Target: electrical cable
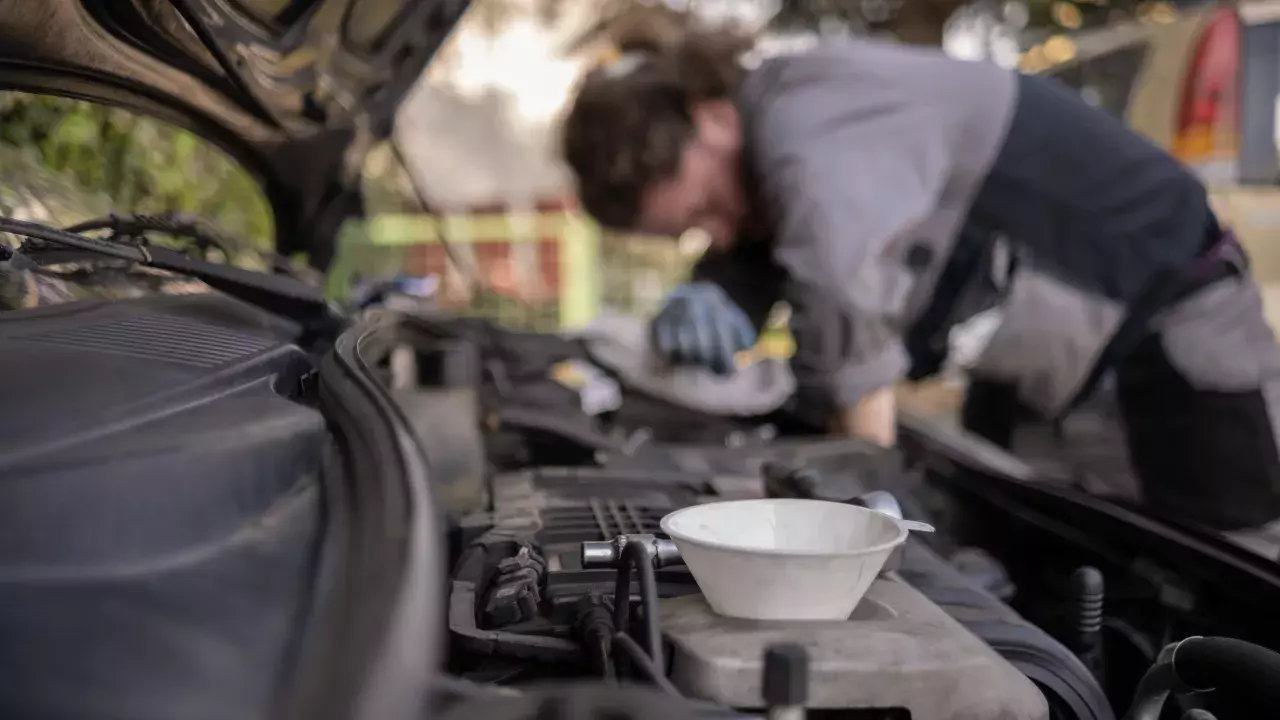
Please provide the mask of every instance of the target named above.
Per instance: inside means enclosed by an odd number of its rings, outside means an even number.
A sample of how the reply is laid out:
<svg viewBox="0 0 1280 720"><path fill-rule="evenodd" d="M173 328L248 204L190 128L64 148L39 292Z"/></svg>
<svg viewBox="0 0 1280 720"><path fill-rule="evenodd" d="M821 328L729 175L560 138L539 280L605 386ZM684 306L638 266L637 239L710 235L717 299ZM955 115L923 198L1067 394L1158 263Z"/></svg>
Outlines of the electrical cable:
<svg viewBox="0 0 1280 720"><path fill-rule="evenodd" d="M618 677L612 654L612 637L616 632L609 606L599 593L591 593L579 600L574 609L574 628L577 638L583 649L590 653L595 667L605 681L614 681Z"/></svg>
<svg viewBox="0 0 1280 720"><path fill-rule="evenodd" d="M616 681L617 677L616 669L612 657L612 649L613 645L611 636L606 636L598 639L594 646L594 652L601 671L603 679L610 682Z"/></svg>

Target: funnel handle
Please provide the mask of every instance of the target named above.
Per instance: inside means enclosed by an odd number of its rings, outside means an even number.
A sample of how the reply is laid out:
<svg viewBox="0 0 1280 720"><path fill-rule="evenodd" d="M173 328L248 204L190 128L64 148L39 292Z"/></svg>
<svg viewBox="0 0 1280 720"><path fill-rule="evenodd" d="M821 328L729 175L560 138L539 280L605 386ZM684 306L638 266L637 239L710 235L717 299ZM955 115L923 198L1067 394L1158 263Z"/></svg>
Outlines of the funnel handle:
<svg viewBox="0 0 1280 720"><path fill-rule="evenodd" d="M928 523L917 521L904 519L899 521L908 531L917 532L932 533L936 531L934 526Z"/></svg>

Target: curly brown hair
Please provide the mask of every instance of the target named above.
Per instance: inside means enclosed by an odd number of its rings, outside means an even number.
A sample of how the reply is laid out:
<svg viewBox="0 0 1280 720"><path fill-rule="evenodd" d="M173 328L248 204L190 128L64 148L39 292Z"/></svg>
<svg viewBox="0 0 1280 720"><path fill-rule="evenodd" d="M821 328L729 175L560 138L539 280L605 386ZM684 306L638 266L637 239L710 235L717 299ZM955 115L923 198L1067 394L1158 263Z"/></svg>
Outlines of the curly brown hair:
<svg viewBox="0 0 1280 720"><path fill-rule="evenodd" d="M589 72L582 83L562 128L562 153L577 178L579 197L583 209L605 227L625 229L635 226L642 192L649 184L676 176L684 145L693 133L690 109L699 102L735 97L745 72L737 58L752 45L747 37L725 33L688 33L676 44L664 44L648 39L631 39L619 43L619 49L629 58ZM635 63L630 69L619 70L618 62Z"/></svg>

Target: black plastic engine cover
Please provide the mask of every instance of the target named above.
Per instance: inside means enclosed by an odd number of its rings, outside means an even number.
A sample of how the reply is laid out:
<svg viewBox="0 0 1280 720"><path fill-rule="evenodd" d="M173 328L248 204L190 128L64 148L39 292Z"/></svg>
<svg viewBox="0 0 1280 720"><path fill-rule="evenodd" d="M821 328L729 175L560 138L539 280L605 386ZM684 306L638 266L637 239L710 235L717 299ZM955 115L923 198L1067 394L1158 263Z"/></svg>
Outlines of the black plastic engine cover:
<svg viewBox="0 0 1280 720"><path fill-rule="evenodd" d="M77 303L0 315L0 569L0 717L240 718L261 716L283 674L312 591L313 564L321 532L319 474L327 433L320 413L294 399L313 363L292 341L298 329L239 303L213 294L102 303Z"/></svg>
<svg viewBox="0 0 1280 720"><path fill-rule="evenodd" d="M873 490L887 490L902 497L917 484L916 476L906 470L900 453L857 438L786 437L770 441L741 435L742 444L656 443L641 446L630 454L612 453L603 456L605 467L616 470L699 473L708 476L718 487L727 482L739 488L744 478L758 482L757 497L764 494L763 468L768 464L814 473L821 481L816 490L823 499L843 500Z"/></svg>

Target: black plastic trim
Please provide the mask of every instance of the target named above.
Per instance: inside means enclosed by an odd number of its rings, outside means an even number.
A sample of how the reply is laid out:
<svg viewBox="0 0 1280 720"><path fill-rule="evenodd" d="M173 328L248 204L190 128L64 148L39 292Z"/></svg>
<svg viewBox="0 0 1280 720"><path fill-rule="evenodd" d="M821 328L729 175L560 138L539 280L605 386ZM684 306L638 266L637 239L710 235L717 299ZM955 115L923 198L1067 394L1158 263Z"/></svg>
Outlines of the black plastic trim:
<svg viewBox="0 0 1280 720"><path fill-rule="evenodd" d="M305 657L296 693L282 715L299 720L351 719L362 720L416 716L428 701L431 682L442 654L444 538L428 484L427 463L407 424L362 358L362 347L387 328L364 325L344 333L320 365L320 405L332 425L345 460L345 483L327 509L346 534L337 550L341 580L313 623L320 636Z"/></svg>

